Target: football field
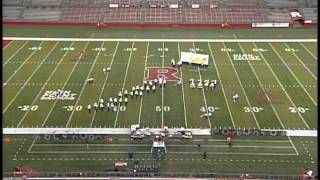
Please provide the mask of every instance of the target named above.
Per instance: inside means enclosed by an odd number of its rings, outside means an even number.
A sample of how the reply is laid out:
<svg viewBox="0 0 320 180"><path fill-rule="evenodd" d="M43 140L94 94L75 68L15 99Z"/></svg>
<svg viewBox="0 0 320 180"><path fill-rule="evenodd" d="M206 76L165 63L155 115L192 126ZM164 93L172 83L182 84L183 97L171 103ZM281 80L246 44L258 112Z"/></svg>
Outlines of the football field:
<svg viewBox="0 0 320 180"><path fill-rule="evenodd" d="M128 128L133 124L138 124L142 127L156 128L160 126L194 128L216 128L220 127L243 128L272 129L313 129L317 127L317 79L318 75L317 42L313 39L280 39L276 40L262 39L209 39L195 40L163 39L101 39L79 38L7 38L3 51L2 63L3 67L3 128L45 127L72 128ZM178 62L182 51L209 55L209 66L203 66L188 64L184 64L180 67L172 67L171 60ZM150 84L150 89L154 84L154 77L166 77L167 81L166 85L155 85L155 90L143 90L141 95L130 95L133 86L141 87L145 79ZM95 110L94 103L98 103L102 97L106 105L110 98L118 98L119 90L124 95L125 89L129 93L127 97L128 103L114 103L113 107L108 110L107 106ZM207 87L208 83L216 80L217 84L215 88ZM232 98L236 93L240 97L235 103ZM213 115L207 118L202 116L208 113ZM196 84L195 88L190 87L192 81ZM89 112L87 108L89 104L93 107ZM110 71L103 71L104 68L110 68ZM93 83L87 80L93 78ZM180 79L182 84L177 85Z"/></svg>

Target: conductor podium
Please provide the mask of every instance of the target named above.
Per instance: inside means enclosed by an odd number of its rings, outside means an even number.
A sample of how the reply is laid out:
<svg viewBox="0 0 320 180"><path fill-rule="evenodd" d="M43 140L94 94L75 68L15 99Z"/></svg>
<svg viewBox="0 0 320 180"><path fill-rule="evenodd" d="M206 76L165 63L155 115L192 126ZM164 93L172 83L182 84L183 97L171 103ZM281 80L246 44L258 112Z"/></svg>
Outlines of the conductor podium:
<svg viewBox="0 0 320 180"><path fill-rule="evenodd" d="M161 137L157 136L153 142L151 150L151 152L153 156L153 157L160 158L166 155L167 153L167 152L164 140Z"/></svg>

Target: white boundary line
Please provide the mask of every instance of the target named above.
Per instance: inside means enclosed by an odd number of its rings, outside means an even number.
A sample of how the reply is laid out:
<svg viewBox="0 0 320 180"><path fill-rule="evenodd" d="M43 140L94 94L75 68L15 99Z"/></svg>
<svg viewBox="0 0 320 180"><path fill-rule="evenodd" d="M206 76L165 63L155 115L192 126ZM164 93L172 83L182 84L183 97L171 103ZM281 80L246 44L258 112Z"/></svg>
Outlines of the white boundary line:
<svg viewBox="0 0 320 180"><path fill-rule="evenodd" d="M206 113L210 113L209 112L207 104L206 96L205 95L204 90L202 87L202 92L204 100L206 111ZM211 119L208 115L207 121L208 120L209 127L211 130L212 126L211 123ZM202 78L199 66L198 65L198 70L200 81L202 81ZM194 51L196 51L196 47L194 41L193 44Z"/></svg>
<svg viewBox="0 0 320 180"><path fill-rule="evenodd" d="M106 75L106 78L102 87L101 94L100 92L99 100L100 100L103 94L105 86L106 86L106 83L108 79L110 72ZM119 44L119 41L118 41L115 49L113 53L113 56L111 60L110 67L111 68L113 64L114 58L116 54ZM94 114L91 121L90 128L92 127L96 114L97 111L94 111Z"/></svg>
<svg viewBox="0 0 320 180"><path fill-rule="evenodd" d="M235 128L235 124L234 121L229 105L228 101L226 97L222 81L221 80L219 72L216 64L214 58L211 47L209 42L208 41L208 46L210 51L212 62L213 63L216 70L219 81L220 85L221 83L222 90L226 103L230 117L232 121L233 128Z"/></svg>
<svg viewBox="0 0 320 180"><path fill-rule="evenodd" d="M297 107L294 102L293 102L291 98L285 89L281 82L278 78L274 71L273 70L270 66L268 62L264 56L261 52L259 52L263 59L266 64L277 81L283 91L293 106L294 108L298 108ZM298 115L304 123L307 128L310 128L299 111L297 111ZM257 46L255 42L254 44L257 49Z"/></svg>
<svg viewBox="0 0 320 180"><path fill-rule="evenodd" d="M39 41L39 40L46 41L118 41L122 42L125 41L146 42L146 41L153 42L178 42L176 41L183 42L317 42L317 39L117 39L109 38L111 39L105 38L47 38L27 37L3 37L3 40L18 40Z"/></svg>
<svg viewBox="0 0 320 180"><path fill-rule="evenodd" d="M53 70L50 74L48 78L44 84L41 89L38 93L37 95L33 100L30 106L32 107L41 94L43 90L44 90L48 83L51 79L55 72L57 70L61 63L64 59L64 58L68 51L65 51L65 52L62 57L61 57L59 61ZM20 125L26 117L30 111L30 108L28 111L24 113L24 115L21 119L17 126L18 128ZM71 47L73 43L71 43L70 46Z"/></svg>
<svg viewBox="0 0 320 180"><path fill-rule="evenodd" d="M101 52L101 50L105 42L102 42L99 49L98 53L97 53L93 63L92 64L88 74L87 75L85 79L81 90L76 102L73 107L74 107L69 118L67 122L66 127L68 127L74 114L76 108L81 98L83 92L87 84L87 80L90 76L97 60Z"/></svg>
<svg viewBox="0 0 320 180"><path fill-rule="evenodd" d="M126 154L129 152L125 151L32 151L28 154ZM296 156L296 154L282 153L248 153L242 152L244 153L238 152L234 152L236 153L230 152L207 152L208 155L250 155L269 156ZM181 151L183 152L177 151L170 151L170 154L194 154L199 155L199 152L193 152ZM150 151L136 151L135 154L150 154Z"/></svg>
<svg viewBox="0 0 320 180"><path fill-rule="evenodd" d="M297 52L293 52L293 54L300 63L300 64L304 65L303 66L313 78L317 81L317 78L313 73L305 64L296 53ZM290 48L290 46L286 43L284 43L287 48Z"/></svg>
<svg viewBox="0 0 320 180"><path fill-rule="evenodd" d="M5 84L7 84L15 75L24 65L34 54L36 54L37 51L32 51L34 52L31 52L28 56L23 62L17 69L15 69L14 73L10 75L10 76L3 85L4 88ZM38 46L41 46L44 42L43 40Z"/></svg>
<svg viewBox="0 0 320 180"><path fill-rule="evenodd" d="M303 44L303 43L299 42L299 44L312 56L317 62L318 58Z"/></svg>
<svg viewBox="0 0 320 180"><path fill-rule="evenodd" d="M132 55L133 51L134 43L135 43L133 40L131 47L131 49L127 65L124 79L122 84L123 84L121 91L123 91L125 86L126 81L129 68ZM118 103L118 105L117 112L114 124L114 128L116 127L118 119L118 117L120 109L120 103Z"/></svg>
<svg viewBox="0 0 320 180"><path fill-rule="evenodd" d="M227 52L228 58L230 62L232 65L234 71L237 77L239 83L246 99L247 103L248 103L249 107L251 107L251 104L248 98L244 88L237 72L232 62L229 52ZM253 111L251 111L251 115L252 114L255 121L257 125L258 129L260 129L260 126L255 115ZM224 42L223 43L224 48L227 48Z"/></svg>
<svg viewBox="0 0 320 180"><path fill-rule="evenodd" d="M149 46L149 41L147 45L146 55L144 67L144 73L143 77L144 79L146 78L145 75L147 70L146 67L148 58ZM143 95L141 98L139 110L138 123L140 126L141 120L142 105L143 103Z"/></svg>
<svg viewBox="0 0 320 180"><path fill-rule="evenodd" d="M95 147L102 147L100 148L109 147L150 147L150 144L89 144L91 145L83 144L35 144L33 143L32 147L84 147L88 146ZM232 148L257 148L276 149L292 149L292 146L275 146L269 145L271 146L257 145L233 145ZM166 145L166 147L192 147L196 148L198 147L194 144L172 144L170 145ZM218 145L212 144L210 145L201 145L201 147L214 148L229 148L229 145Z"/></svg>
<svg viewBox="0 0 320 180"><path fill-rule="evenodd" d="M23 45L14 53L10 56L6 62L4 62L3 67L8 63L9 63L10 60L14 57L15 57L15 55L19 53L28 43L28 41L25 41ZM5 50L4 48L3 52ZM11 42L13 42L12 40Z"/></svg>
<svg viewBox="0 0 320 180"><path fill-rule="evenodd" d="M71 71L69 75L64 83L64 84L62 88L63 89L64 89L72 74L79 63L79 58L80 58L79 56ZM58 100L57 98L54 102L54 103L46 117L43 123L42 122L42 127L44 126L52 112L52 110L53 110L55 106L58 101ZM89 44L89 42L87 42L85 46L82 50L83 52L86 48L87 50L87 48Z"/></svg>
<svg viewBox="0 0 320 180"><path fill-rule="evenodd" d="M281 125L281 127L284 129L285 128L282 121L279 116L271 101L271 100L268 94L266 92L266 97L268 101L278 120ZM258 82L260 86L263 90L264 92L265 90L265 88L263 87L258 75L257 74L250 61L247 61L255 76L258 81ZM290 137L288 136L290 142L297 155L299 155L298 151L297 150ZM242 52L245 53L245 52L240 43L238 42L239 47L240 47Z"/></svg>
<svg viewBox="0 0 320 180"><path fill-rule="evenodd" d="M185 121L185 125L186 127L185 128L189 127L188 126L187 121L188 123L187 119L186 110L186 106L184 92L184 88L183 77L182 68L180 68L179 71L180 71L181 79L182 95L183 99L184 115ZM180 59L180 47L179 42L177 42L178 49L179 61Z"/></svg>
<svg viewBox="0 0 320 180"><path fill-rule="evenodd" d="M317 103L305 88L298 78L296 76L289 66L288 67L285 61L284 61L282 57L278 52L272 45L271 43L268 43L269 45L276 54L281 61L289 71L290 73L295 79L304 91L308 96L315 106L317 106Z"/></svg>

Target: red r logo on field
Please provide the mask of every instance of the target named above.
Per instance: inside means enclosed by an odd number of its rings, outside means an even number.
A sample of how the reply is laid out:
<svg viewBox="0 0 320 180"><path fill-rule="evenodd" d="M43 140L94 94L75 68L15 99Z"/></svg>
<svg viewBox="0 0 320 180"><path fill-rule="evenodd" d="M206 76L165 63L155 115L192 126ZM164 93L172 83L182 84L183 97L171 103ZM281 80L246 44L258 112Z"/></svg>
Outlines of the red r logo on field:
<svg viewBox="0 0 320 180"><path fill-rule="evenodd" d="M178 73L177 69L170 67L147 67L147 80L152 80L160 78L166 78L167 81L176 81L180 80L180 78L176 76L177 71Z"/></svg>

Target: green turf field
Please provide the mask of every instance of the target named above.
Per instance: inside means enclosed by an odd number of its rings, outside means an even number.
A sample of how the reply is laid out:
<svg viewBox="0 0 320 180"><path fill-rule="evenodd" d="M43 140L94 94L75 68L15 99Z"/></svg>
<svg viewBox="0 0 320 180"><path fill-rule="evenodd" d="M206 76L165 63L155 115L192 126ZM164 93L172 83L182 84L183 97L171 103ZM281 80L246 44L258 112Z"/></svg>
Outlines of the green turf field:
<svg viewBox="0 0 320 180"><path fill-rule="evenodd" d="M83 141L77 140L63 140L49 141L39 140L35 141L29 136L14 135L16 136L5 136L11 138L10 142L5 143L4 154L4 171L8 173L13 171L14 165L21 164L32 168L35 173L54 172L114 172L113 162L128 162L128 167L118 169L123 173L131 173L133 169L133 162L138 160L140 164L149 165L160 165L160 172L169 175L176 176L175 173L183 173L183 176L193 176L198 173L221 173L220 177L225 177L226 175L247 173L252 174L287 175L297 176L300 170L309 167L317 174L317 139L313 137L304 138L302 137L292 137L293 144L285 137L234 137L232 148L229 148L226 143L224 137L218 136L213 137L205 136L197 136L191 140L170 140L166 142L168 153L164 158L160 159L155 158L150 154L151 146L151 141L147 141L135 143L128 140L128 136L113 136L113 140L110 144L103 141L90 141L89 144ZM128 151L134 151L133 159L129 159ZM203 152L207 150L207 158L203 160ZM200 149L197 144L201 144Z"/></svg>
<svg viewBox="0 0 320 180"><path fill-rule="evenodd" d="M128 128L133 124L139 124L143 127L157 128L163 126L207 129L220 127L270 129L317 129L317 78L318 74L317 41L307 42L293 39L316 39L316 29L294 29L290 31L282 29L241 30L201 29L124 29L112 28L104 29L67 27L4 27L4 37L39 37L82 38L70 40L13 40L3 50L2 68L3 72L3 128L10 128L52 128ZM109 144L104 141L49 141L33 140L31 135L4 135L4 172L11 173L15 165L22 164L29 166L36 172L100 172L113 171L112 163L119 161L128 162L128 167L120 171L132 173L134 160L151 165L161 165L160 173L175 173L180 172L192 176L197 173L216 173L239 174L245 173L256 174L297 175L302 168L311 167L317 175L317 137L234 137L232 149L226 145L224 136L194 136L192 140L167 141L168 154L162 159L155 159L150 155L151 141L136 143L129 141L128 135L113 135L114 141ZM209 56L209 66L205 67L183 64L181 68L175 68L177 77L182 79L182 86L176 86L177 81L169 81L165 87L157 86L155 92L144 92L142 97L128 97L128 105L117 105L113 111L105 109L88 111L87 107L102 98L106 101L111 97L117 97L119 91L127 89L130 91L133 85L142 85L144 79L151 75L146 69L171 67L171 59L180 60L180 52L196 51ZM199 80L217 80L217 87L213 90L209 88L199 89L190 89L190 79ZM73 100L45 100L44 97L59 89L70 92ZM236 56L245 54L256 56L261 60L235 60ZM201 117L206 112L212 112L213 116L208 119ZM232 96L236 93L241 97L237 102L233 102ZM134 159L128 159L129 150L135 151ZM111 67L111 72L103 73L105 67ZM269 38L277 38L279 42L269 42ZM202 159L204 150L208 153L207 159ZM104 38L100 41L93 41L88 38ZM88 83L87 78L94 78L94 83ZM260 48L267 51L261 52L254 50ZM260 42L247 39L260 39ZM238 38L245 41L233 41Z"/></svg>
<svg viewBox="0 0 320 180"><path fill-rule="evenodd" d="M158 42L138 41L106 41L100 42L84 40L80 41L13 41L4 49L3 68L3 84L4 94L3 105L3 127L127 127L137 123L145 127L155 128L161 126L195 128L229 127L238 128L316 128L317 102L317 69L316 42L182 42L170 42L162 41ZM143 79L151 76L149 68L154 67L158 68L171 67L171 59L179 60L181 51L190 52L190 49L196 49L200 53L209 55L209 67L184 64L181 68L176 68L176 76L182 79L184 86L176 86L176 81L168 81L166 87L156 86L156 91L148 93L144 91L143 97L128 98L128 105L117 105L114 111L98 110L90 113L86 110L88 103L92 105L102 97L106 102L111 97L117 97L118 92L127 89L130 93L132 86L142 86ZM190 79L205 81L217 80L218 84L216 89L190 89ZM69 91L73 100L49 100L43 99L59 89ZM234 56L248 54L256 56L261 60L234 60ZM199 110L208 111L214 111L214 116L209 120L199 117L204 113ZM234 104L232 97L235 93L239 94L240 100ZM264 48L266 52L254 52L254 48ZM103 73L102 68L111 67L111 72ZM95 79L92 84L85 82L89 78ZM36 51L31 48L42 48Z"/></svg>

